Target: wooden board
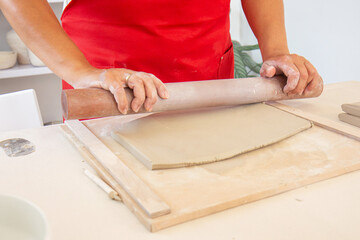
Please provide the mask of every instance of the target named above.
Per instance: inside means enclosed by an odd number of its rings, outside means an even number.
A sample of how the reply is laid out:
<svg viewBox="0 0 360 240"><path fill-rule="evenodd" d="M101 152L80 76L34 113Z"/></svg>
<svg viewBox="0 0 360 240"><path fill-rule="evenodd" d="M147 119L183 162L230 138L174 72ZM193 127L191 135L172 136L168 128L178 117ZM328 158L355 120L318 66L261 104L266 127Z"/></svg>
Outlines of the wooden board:
<svg viewBox="0 0 360 240"><path fill-rule="evenodd" d="M146 184L130 169L120 161L118 159L115 154L108 149L93 133L80 122L76 120L65 121L67 127L69 128L76 137L94 157L109 173L131 197L144 212L151 218L157 217L169 213L170 209L168 205L158 197L158 195Z"/></svg>
<svg viewBox="0 0 360 240"><path fill-rule="evenodd" d="M325 85L323 94L320 97L312 99L304 99L267 103L273 106L296 115L312 121L317 125L332 131L342 134L360 141L360 128L339 120L338 115L343 112L340 106L345 103L349 103L360 102L360 81L351 81L349 82L335 83L333 84Z"/></svg>
<svg viewBox="0 0 360 240"><path fill-rule="evenodd" d="M152 219L143 214L136 214L141 222L151 231L155 231L230 208L254 201L309 184L360 169L360 142L326 130L319 127L315 127L283 141L259 150L253 151L225 161L204 165L185 168L150 171L121 146L111 138L110 133L118 128L124 123L134 119L134 116L122 116L105 119L99 119L86 122L85 125L127 166L159 195L171 207L171 213ZM129 209L137 209L137 205L132 205Z"/></svg>

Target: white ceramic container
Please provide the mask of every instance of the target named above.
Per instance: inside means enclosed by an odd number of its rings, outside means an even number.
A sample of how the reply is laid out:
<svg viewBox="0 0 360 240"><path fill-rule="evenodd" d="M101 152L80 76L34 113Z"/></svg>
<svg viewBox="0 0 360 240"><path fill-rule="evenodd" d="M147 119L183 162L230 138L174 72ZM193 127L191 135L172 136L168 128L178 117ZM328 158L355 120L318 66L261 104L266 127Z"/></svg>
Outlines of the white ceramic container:
<svg viewBox="0 0 360 240"><path fill-rule="evenodd" d="M0 239L13 240L21 240L25 239L30 240L48 240L48 225L45 217L41 210L35 205L29 201L12 196L6 195L0 195Z"/></svg>
<svg viewBox="0 0 360 240"><path fill-rule="evenodd" d="M33 53L30 49L26 49L28 50L28 55L30 59L30 61L33 66L37 66L37 67L41 66L45 66L45 64Z"/></svg>
<svg viewBox="0 0 360 240"><path fill-rule="evenodd" d="M5 69L13 67L16 63L17 57L17 53L13 51L0 51L0 69Z"/></svg>

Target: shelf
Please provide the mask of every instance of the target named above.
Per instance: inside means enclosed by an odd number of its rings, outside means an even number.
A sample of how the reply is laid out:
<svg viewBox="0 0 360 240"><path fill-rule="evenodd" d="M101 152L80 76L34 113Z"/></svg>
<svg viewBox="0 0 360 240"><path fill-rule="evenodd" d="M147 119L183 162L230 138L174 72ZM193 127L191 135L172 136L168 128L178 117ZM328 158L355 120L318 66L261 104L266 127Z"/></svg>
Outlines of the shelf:
<svg viewBox="0 0 360 240"><path fill-rule="evenodd" d="M11 78L21 77L32 76L48 74L52 74L52 72L49 68L45 67L35 67L31 65L17 65L12 68L1 70L0 71L0 79Z"/></svg>

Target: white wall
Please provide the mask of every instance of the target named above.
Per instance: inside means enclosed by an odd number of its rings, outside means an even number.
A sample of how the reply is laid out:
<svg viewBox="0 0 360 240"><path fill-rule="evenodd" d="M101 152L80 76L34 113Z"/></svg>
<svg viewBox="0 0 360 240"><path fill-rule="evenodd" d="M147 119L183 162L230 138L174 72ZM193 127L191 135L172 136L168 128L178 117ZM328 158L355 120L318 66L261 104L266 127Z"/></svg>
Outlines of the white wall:
<svg viewBox="0 0 360 240"><path fill-rule="evenodd" d="M285 6L285 15L288 40L290 51L304 56L312 62L318 70L326 83L342 81L359 80L358 73L358 56L360 56L360 1L356 0L303 0L299 1L289 0L284 0ZM240 41L245 44L252 44L257 42L243 17L240 8L241 7L240 0L232 0L231 27L232 37ZM259 55L255 58L260 60Z"/></svg>

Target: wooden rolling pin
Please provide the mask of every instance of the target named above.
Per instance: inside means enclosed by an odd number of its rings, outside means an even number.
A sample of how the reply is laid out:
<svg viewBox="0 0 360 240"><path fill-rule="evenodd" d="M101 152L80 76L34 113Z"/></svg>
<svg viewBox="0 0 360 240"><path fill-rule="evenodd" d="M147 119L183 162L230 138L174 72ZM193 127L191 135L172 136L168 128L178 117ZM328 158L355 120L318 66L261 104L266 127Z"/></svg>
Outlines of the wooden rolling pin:
<svg viewBox="0 0 360 240"><path fill-rule="evenodd" d="M212 80L189 82L166 83L170 98L165 100L159 98L157 102L154 106L152 112L157 112L198 108L224 106L237 105L269 101L281 100L297 98L305 98L316 97L320 95L322 91L322 86L315 90L311 94L305 95L288 97L283 91L286 81L285 77L277 77L273 78L251 78ZM120 115L117 104L112 94L108 91L96 88L89 88L87 89L78 89L64 90L62 93L62 103L63 115L66 120L75 119L84 119ZM127 88L126 93L129 105L129 109L128 114L136 113L131 110L130 105L133 98L132 90ZM147 112L142 106L138 113Z"/></svg>

